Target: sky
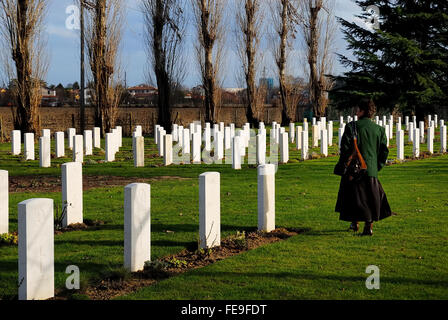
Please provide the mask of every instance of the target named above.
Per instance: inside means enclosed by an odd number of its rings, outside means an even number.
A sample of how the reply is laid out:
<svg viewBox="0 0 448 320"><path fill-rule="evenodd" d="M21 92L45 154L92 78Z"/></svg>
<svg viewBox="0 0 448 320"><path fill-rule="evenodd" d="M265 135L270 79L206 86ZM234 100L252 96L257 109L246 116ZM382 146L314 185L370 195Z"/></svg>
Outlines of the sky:
<svg viewBox="0 0 448 320"><path fill-rule="evenodd" d="M48 84L57 84L62 83L64 86L79 80L79 63L80 57L79 30L71 30L66 27L66 20L70 17L70 13L66 11L68 7L74 4L74 0L50 0L46 22L47 49L49 57L49 68L46 80ZM121 52L122 69L126 72L127 86L133 86L146 82L145 72L147 64L147 60L143 38L143 16L139 9L140 0L124 0L126 11L126 16ZM192 17L190 13L189 16L186 42L187 74L184 85L190 88L199 84L199 75L194 57L193 44L195 40ZM242 87L236 76L239 64L235 49L230 40L226 43L226 61L227 71L223 79L223 86L227 88ZM350 21L356 21L355 15L359 14L362 10L351 0L335 0L335 15ZM335 53L349 54L345 49L346 45L338 26L338 30L335 41ZM275 78L273 65L265 61L267 77ZM345 71L335 58L334 73L339 74ZM228 13L226 25L232 25L232 14ZM303 76L300 70L292 72L299 76ZM264 60L271 60L268 53ZM227 35L230 39L232 34L228 31ZM263 45L262 50L267 49Z"/></svg>

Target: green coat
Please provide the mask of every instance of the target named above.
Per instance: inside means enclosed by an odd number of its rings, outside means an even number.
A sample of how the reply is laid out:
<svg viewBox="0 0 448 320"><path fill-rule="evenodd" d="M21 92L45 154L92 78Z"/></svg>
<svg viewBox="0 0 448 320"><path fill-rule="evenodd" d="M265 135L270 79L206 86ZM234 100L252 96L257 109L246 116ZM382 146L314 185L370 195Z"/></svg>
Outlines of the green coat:
<svg viewBox="0 0 448 320"><path fill-rule="evenodd" d="M360 151L367 165L367 170L368 176L378 178L378 173L385 165L389 154L389 150L387 146L387 140L386 133L384 128L376 124L370 119L365 117L357 121L358 145ZM353 134L352 123L346 125L341 142L341 147L340 158L337 166L341 166L345 162L346 162L352 151Z"/></svg>

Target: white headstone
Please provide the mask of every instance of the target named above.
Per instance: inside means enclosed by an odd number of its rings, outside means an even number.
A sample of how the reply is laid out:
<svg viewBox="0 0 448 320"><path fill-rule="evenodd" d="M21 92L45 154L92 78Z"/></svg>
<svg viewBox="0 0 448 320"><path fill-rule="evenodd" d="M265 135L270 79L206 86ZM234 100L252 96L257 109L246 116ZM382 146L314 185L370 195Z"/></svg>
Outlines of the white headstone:
<svg viewBox="0 0 448 320"><path fill-rule="evenodd" d="M183 142L182 149L183 147L182 153L185 154L190 154L190 133L189 129L184 129L183 132Z"/></svg>
<svg viewBox="0 0 448 320"><path fill-rule="evenodd" d="M270 232L275 229L275 164L266 164L264 165L260 165L257 170L258 178L258 231Z"/></svg>
<svg viewBox="0 0 448 320"><path fill-rule="evenodd" d="M289 159L289 148L288 133L285 132L280 134L280 162L284 164L288 163Z"/></svg>
<svg viewBox="0 0 448 320"><path fill-rule="evenodd" d="M241 137L237 136L236 135L233 139L232 152L232 168L236 170L242 169L241 168L241 156L240 152L241 148L240 145Z"/></svg>
<svg viewBox="0 0 448 320"><path fill-rule="evenodd" d="M42 129L42 136L47 137L51 140L51 130L49 129Z"/></svg>
<svg viewBox="0 0 448 320"><path fill-rule="evenodd" d="M205 126L203 141L204 139L204 147L207 152L211 151L211 134L210 123L206 123L206 128Z"/></svg>
<svg viewBox="0 0 448 320"><path fill-rule="evenodd" d="M76 135L72 138L74 139L73 144L73 162L78 162L82 163L84 158L83 157L84 153L83 142L83 136L81 135Z"/></svg>
<svg viewBox="0 0 448 320"><path fill-rule="evenodd" d="M124 193L124 267L133 273L144 269L145 261L150 261L151 257L150 251L151 231L150 221L151 221L150 207L151 203L151 189L149 184L137 183L126 185Z"/></svg>
<svg viewBox="0 0 448 320"><path fill-rule="evenodd" d="M91 130L85 130L84 133L84 141L85 155L93 155L93 135Z"/></svg>
<svg viewBox="0 0 448 320"><path fill-rule="evenodd" d="M111 162L115 161L115 153L113 145L113 134L111 133L106 133L105 146L105 161L107 162Z"/></svg>
<svg viewBox="0 0 448 320"><path fill-rule="evenodd" d="M440 129L441 144L441 148L440 152L442 153L446 153L447 151L447 130L446 126L441 126Z"/></svg>
<svg viewBox="0 0 448 320"><path fill-rule="evenodd" d="M403 130L399 130L398 132L397 130L396 140L397 138L397 160L402 161L404 160L404 132Z"/></svg>
<svg viewBox="0 0 448 320"><path fill-rule="evenodd" d="M0 170L0 235L4 234L9 232L9 184L8 171Z"/></svg>
<svg viewBox="0 0 448 320"><path fill-rule="evenodd" d="M294 143L295 139L295 125L294 123L290 123L289 128L289 135L290 143Z"/></svg>
<svg viewBox="0 0 448 320"><path fill-rule="evenodd" d="M159 157L164 157L164 136L166 135L166 131L160 128L159 127L158 144ZM185 145L185 139L187 139L188 143L188 147L189 145L189 135L187 130L184 130L184 137L183 135L184 143Z"/></svg>
<svg viewBox="0 0 448 320"><path fill-rule="evenodd" d="M25 160L35 160L34 140L34 133L25 133L24 138L24 146Z"/></svg>
<svg viewBox="0 0 448 320"><path fill-rule="evenodd" d="M413 154L415 158L418 158L420 153L420 139L418 138L420 135L420 129L416 128L418 129L414 129L414 133L413 150Z"/></svg>
<svg viewBox="0 0 448 320"><path fill-rule="evenodd" d="M71 151L73 148L73 138L76 134L76 129L74 128L69 128L68 131L68 144Z"/></svg>
<svg viewBox="0 0 448 320"><path fill-rule="evenodd" d="M161 128L160 129L160 125L156 125L154 130L154 134L155 144L158 144L159 142L159 132Z"/></svg>
<svg viewBox="0 0 448 320"><path fill-rule="evenodd" d="M225 127L224 132L224 149L227 150L231 148L231 131L230 127Z"/></svg>
<svg viewBox="0 0 448 320"><path fill-rule="evenodd" d="M434 127L428 127L427 132L427 146L428 150L432 155L434 152Z"/></svg>
<svg viewBox="0 0 448 320"><path fill-rule="evenodd" d="M332 146L333 144L333 121L329 121L327 127L328 144L328 146Z"/></svg>
<svg viewBox="0 0 448 320"><path fill-rule="evenodd" d="M51 167L51 153L50 142L50 138L46 136L42 136L39 140L39 163L41 168L47 168Z"/></svg>
<svg viewBox="0 0 448 320"><path fill-rule="evenodd" d="M315 125L313 125L312 128L312 146L313 148L318 147L319 143L319 134L320 136L319 130L319 126Z"/></svg>
<svg viewBox="0 0 448 320"><path fill-rule="evenodd" d="M438 122L438 115L434 115L434 118L435 128L437 128Z"/></svg>
<svg viewBox="0 0 448 320"><path fill-rule="evenodd" d="M409 133L408 140L409 142L413 142L414 140L414 133L415 135L414 128L414 124L415 123L411 122L409 124Z"/></svg>
<svg viewBox="0 0 448 320"><path fill-rule="evenodd" d="M216 140L214 142L214 153L215 151L214 158L216 160L222 160L224 156L224 149L223 136L223 132L219 131L218 131L215 136Z"/></svg>
<svg viewBox="0 0 448 320"><path fill-rule="evenodd" d="M387 125L385 126L385 130L387 141L387 147L389 147L390 136L390 132L389 125Z"/></svg>
<svg viewBox="0 0 448 320"><path fill-rule="evenodd" d="M173 124L172 129L173 142L177 142L178 140L178 126L177 124Z"/></svg>
<svg viewBox="0 0 448 320"><path fill-rule="evenodd" d="M266 160L266 143L265 138L262 134L258 134L256 137L256 152L257 160L256 160L258 165L262 165L265 164Z"/></svg>
<svg viewBox="0 0 448 320"><path fill-rule="evenodd" d="M193 134L192 147L192 160L193 164L201 164L201 132L196 132Z"/></svg>
<svg viewBox="0 0 448 320"><path fill-rule="evenodd" d="M167 134L163 136L164 155L164 165L167 166L171 165L173 163L173 159L172 140L172 135L168 134Z"/></svg>
<svg viewBox="0 0 448 320"><path fill-rule="evenodd" d="M142 136L135 136L137 137L133 137L133 151L134 163L134 167L144 167L145 165L144 150L144 137Z"/></svg>
<svg viewBox="0 0 448 320"><path fill-rule="evenodd" d="M65 133L63 132L56 132L55 135L55 144L56 158L60 158L65 156Z"/></svg>
<svg viewBox="0 0 448 320"><path fill-rule="evenodd" d="M303 127L301 126L297 126L296 128L296 132L295 136L296 140L296 148L297 150L301 150L302 148L302 137Z"/></svg>
<svg viewBox="0 0 448 320"><path fill-rule="evenodd" d="M200 237L200 248L211 248L216 246L220 246L221 241L220 234L220 217L220 173L216 172L207 172L199 175L199 217L200 225L199 229Z"/></svg>
<svg viewBox="0 0 448 320"><path fill-rule="evenodd" d="M20 285L18 291L18 296L19 300L42 300L54 297L54 222L53 199L30 199L19 203L18 208L18 271L19 277L18 282Z"/></svg>
<svg viewBox="0 0 448 320"><path fill-rule="evenodd" d="M328 156L328 134L327 130L322 130L321 133L322 138L321 143L321 154L326 157Z"/></svg>
<svg viewBox="0 0 448 320"><path fill-rule="evenodd" d="M302 131L302 141L301 158L303 160L307 160L308 158L308 150L309 138L308 131Z"/></svg>
<svg viewBox="0 0 448 320"><path fill-rule="evenodd" d="M93 130L93 147L98 149L101 148L101 132L99 127L94 127Z"/></svg>
<svg viewBox="0 0 448 320"><path fill-rule="evenodd" d="M83 185L82 164L79 162L70 162L62 164L62 197L63 203L66 207L65 215L62 224L64 228L72 224L83 223Z"/></svg>
<svg viewBox="0 0 448 320"><path fill-rule="evenodd" d="M21 131L19 130L13 130L11 134L11 150L13 155L20 155L21 151Z"/></svg>

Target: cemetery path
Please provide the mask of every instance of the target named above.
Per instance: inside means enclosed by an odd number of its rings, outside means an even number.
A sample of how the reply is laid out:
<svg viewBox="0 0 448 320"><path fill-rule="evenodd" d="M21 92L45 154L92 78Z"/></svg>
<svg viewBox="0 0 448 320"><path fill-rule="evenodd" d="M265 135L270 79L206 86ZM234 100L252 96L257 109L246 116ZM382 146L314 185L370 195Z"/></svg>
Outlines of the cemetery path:
<svg viewBox="0 0 448 320"><path fill-rule="evenodd" d="M44 176L29 175L25 176L10 176L10 193L21 193L28 192L26 193L41 192L61 192L62 184L60 176ZM174 176L158 176L145 178L139 177L132 177L110 176L105 175L101 176L97 175L83 175L83 189L84 191L92 189L122 186L132 183L148 183L165 180L188 180L189 178Z"/></svg>

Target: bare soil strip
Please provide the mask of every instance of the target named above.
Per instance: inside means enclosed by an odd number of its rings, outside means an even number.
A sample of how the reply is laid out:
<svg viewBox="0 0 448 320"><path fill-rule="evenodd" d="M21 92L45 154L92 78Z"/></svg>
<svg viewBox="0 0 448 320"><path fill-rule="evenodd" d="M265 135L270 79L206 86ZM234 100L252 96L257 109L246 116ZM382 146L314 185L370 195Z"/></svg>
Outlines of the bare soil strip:
<svg viewBox="0 0 448 320"><path fill-rule="evenodd" d="M29 193L52 192L61 192L62 184L60 176L51 176L30 175L26 176L10 176L10 193ZM186 180L191 179L175 176L161 176L144 178L140 177L101 176L83 175L83 190L85 191L90 189L121 186L125 186L131 183L150 183L155 181L172 180Z"/></svg>
<svg viewBox="0 0 448 320"><path fill-rule="evenodd" d="M255 232L243 233L239 235L229 237L221 241L221 246L208 250L201 250L191 251L186 249L177 254L164 257L154 262L151 267L147 268L143 271L126 275L124 272L112 272L103 279L94 284L75 292L93 300L108 300L135 292L144 287L150 286L163 279L169 278L186 272L195 269L207 266L216 262L265 245L283 240L307 231L302 229L291 229L279 228L269 233ZM71 299L71 292L65 290L57 292L55 299L59 300Z"/></svg>

